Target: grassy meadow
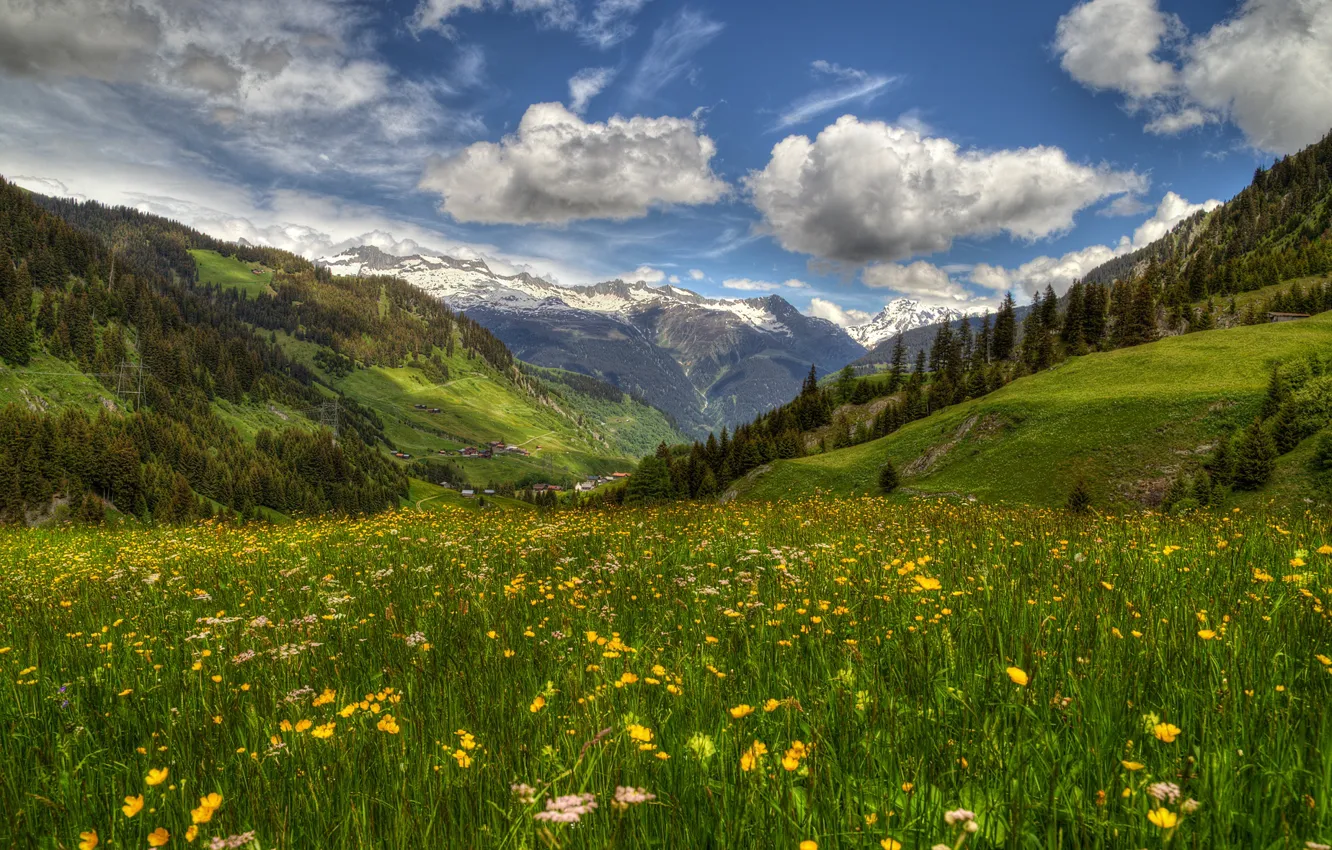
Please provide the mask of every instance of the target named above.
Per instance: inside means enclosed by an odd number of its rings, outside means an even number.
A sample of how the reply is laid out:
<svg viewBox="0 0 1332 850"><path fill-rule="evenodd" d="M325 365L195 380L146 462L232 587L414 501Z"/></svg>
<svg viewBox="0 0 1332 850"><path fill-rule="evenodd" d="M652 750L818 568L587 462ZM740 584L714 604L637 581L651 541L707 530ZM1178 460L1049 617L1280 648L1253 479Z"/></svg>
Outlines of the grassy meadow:
<svg viewBox="0 0 1332 850"><path fill-rule="evenodd" d="M0 672L0 847L521 848L696 847L849 848L1298 848L1332 839L1332 621L1332 533L1325 516L1230 513L1176 520L1147 515L1077 518L1060 512L862 498L598 512L479 511L445 506L360 520L299 521L278 527L7 531L0 535Z"/></svg>
<svg viewBox="0 0 1332 850"><path fill-rule="evenodd" d="M1218 436L1246 427L1258 413L1274 365L1332 347L1332 312L1297 322L1251 326L1171 337L1149 344L1073 358L1043 372L1018 379L991 394L947 408L883 438L842 450L774 463L766 473L736 486L742 496L758 499L799 498L819 494L847 495L877 491L877 473L887 459L903 474L903 486L922 493L975 495L982 500L1060 506L1079 477L1088 481L1098 505L1135 503L1143 487L1165 488L1185 457L1205 455Z"/></svg>
<svg viewBox="0 0 1332 850"><path fill-rule="evenodd" d="M272 270L258 263L248 263L231 256L224 256L215 251L195 249L188 252L195 258L198 269L200 283L208 285L217 285L225 290L232 289L242 291L249 297L253 298L266 293L271 294ZM255 274L254 269L259 269L261 274Z"/></svg>

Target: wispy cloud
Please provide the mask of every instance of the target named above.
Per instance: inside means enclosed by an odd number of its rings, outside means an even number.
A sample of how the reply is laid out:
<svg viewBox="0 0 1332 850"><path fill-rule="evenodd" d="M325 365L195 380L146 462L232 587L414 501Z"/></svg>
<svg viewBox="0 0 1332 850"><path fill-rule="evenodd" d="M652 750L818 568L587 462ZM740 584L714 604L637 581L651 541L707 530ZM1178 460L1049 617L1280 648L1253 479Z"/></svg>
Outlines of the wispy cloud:
<svg viewBox="0 0 1332 850"><path fill-rule="evenodd" d="M819 59L811 65L816 76L835 78L836 84L813 92L793 102L787 106L771 129L776 132L801 124L819 115L852 102L868 103L901 80L900 76L879 74L845 67Z"/></svg>
<svg viewBox="0 0 1332 850"><path fill-rule="evenodd" d="M641 61L626 89L630 101L639 101L652 98L663 88L684 74L692 71L692 61L695 54L713 40L723 29L725 25L690 9L684 9L673 19L664 23L654 32L651 45Z"/></svg>
<svg viewBox="0 0 1332 850"><path fill-rule="evenodd" d="M650 0L599 0L593 8L589 19L580 26L579 35L582 40L604 50L629 38L636 30L630 21Z"/></svg>
<svg viewBox="0 0 1332 850"><path fill-rule="evenodd" d="M603 67L586 68L579 71L569 80L570 108L573 112L580 115L584 114L590 101L604 90L614 77L616 73L615 68Z"/></svg>
<svg viewBox="0 0 1332 850"><path fill-rule="evenodd" d="M790 279L782 283L752 280L744 278L733 278L724 280L722 284L724 288L743 291L765 291L769 292L779 289L808 289L810 285L797 279Z"/></svg>

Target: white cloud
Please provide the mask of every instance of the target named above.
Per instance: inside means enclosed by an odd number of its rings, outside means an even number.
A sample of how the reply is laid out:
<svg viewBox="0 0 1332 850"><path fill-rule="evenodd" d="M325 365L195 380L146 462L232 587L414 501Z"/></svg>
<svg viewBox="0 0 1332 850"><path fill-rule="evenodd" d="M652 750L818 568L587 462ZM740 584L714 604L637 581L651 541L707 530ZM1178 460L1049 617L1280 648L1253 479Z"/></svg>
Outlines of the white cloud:
<svg viewBox="0 0 1332 850"><path fill-rule="evenodd" d="M710 204L723 197L728 187L709 166L716 147L709 137L699 134L695 121L681 118L614 117L605 123L587 123L558 103L536 104L528 108L516 132L497 143L478 142L450 156L431 158L419 187L438 192L443 198L442 209L460 222L562 224L581 219L623 220L645 216L653 207Z"/></svg>
<svg viewBox="0 0 1332 850"><path fill-rule="evenodd" d="M1031 241L1070 229L1077 211L1108 197L1144 190L1148 181L1134 172L1074 163L1060 148L1042 147L995 151L963 150L950 139L926 137L911 129L845 116L823 130L815 140L792 135L776 145L764 170L750 173L744 181L769 230L786 249L833 261L859 264L874 260L896 260L947 250L956 237L1004 234Z"/></svg>
<svg viewBox="0 0 1332 850"><path fill-rule="evenodd" d="M775 131L801 124L819 115L854 102L866 105L889 87L899 81L899 77L873 73L841 66L818 59L812 65L813 71L822 76L831 76L837 80L837 84L812 93L795 101L785 108L773 127Z"/></svg>
<svg viewBox="0 0 1332 850"><path fill-rule="evenodd" d="M731 278L723 281L722 286L729 289L758 292L769 292L783 288L790 289L804 289L809 288L808 284L797 279L790 279L781 283L751 280L746 278Z"/></svg>
<svg viewBox="0 0 1332 850"><path fill-rule="evenodd" d="M872 320L873 315L868 312L852 308L845 308L829 300L817 297L813 297L806 311L807 315L828 320L844 328L849 328L865 324Z"/></svg>
<svg viewBox="0 0 1332 850"><path fill-rule="evenodd" d="M681 283L681 278L677 275L673 274L669 276L668 281L670 284L675 285Z"/></svg>
<svg viewBox="0 0 1332 850"><path fill-rule="evenodd" d="M924 261L917 261L907 265L892 263L874 264L866 267L861 274L862 283L873 288L885 288L901 294L913 296L927 303L965 302L971 299L971 295L962 286L939 267Z"/></svg>
<svg viewBox="0 0 1332 850"><path fill-rule="evenodd" d="M690 269L688 273L691 279L697 281L703 280L706 276L702 270L696 269Z"/></svg>
<svg viewBox="0 0 1332 850"><path fill-rule="evenodd" d="M620 279L630 282L642 282L650 284L655 284L660 283L666 279L666 275L663 271L649 266L644 265L631 272L619 276Z"/></svg>
<svg viewBox="0 0 1332 850"><path fill-rule="evenodd" d="M1149 98L1169 92L1176 86L1176 70L1171 63L1156 57L1165 40L1179 36L1183 26L1176 17L1162 13L1157 6L1157 0L1089 0L1077 6L1059 20L1056 31L1055 47L1065 71L1088 87L1099 90L1115 89L1135 98Z"/></svg>
<svg viewBox="0 0 1332 850"><path fill-rule="evenodd" d="M584 41L602 49L606 49L627 39L634 33L635 29L629 21L635 15L644 7L649 0L598 0L594 6L589 20L584 23L580 29L580 36Z"/></svg>
<svg viewBox="0 0 1332 850"><path fill-rule="evenodd" d="M1011 270L988 264L977 264L968 275L969 281L979 286L1000 292L1013 289L1032 295L1050 286L1059 294L1065 292L1072 283L1111 259L1145 247L1165 235L1178 224L1200 211L1209 211L1221 205L1215 198L1200 204L1192 204L1174 192L1167 192L1152 216L1135 229L1132 237L1123 236L1117 246L1096 245L1070 252L1060 257L1039 256Z"/></svg>
<svg viewBox="0 0 1332 850"><path fill-rule="evenodd" d="M619 43L633 34L634 28L630 20L649 0L596 0L587 18L581 18L574 0L420 0L407 22L408 29L418 37L425 31L433 30L450 39L457 38L457 30L450 21L462 12L506 11L536 15L540 25L547 28L575 32L585 43L604 49Z"/></svg>
<svg viewBox="0 0 1332 850"><path fill-rule="evenodd" d="M686 8L673 18L659 26L653 35L650 47L644 55L627 87L628 96L634 101L651 99L664 87L691 70L694 55L720 34L724 25Z"/></svg>
<svg viewBox="0 0 1332 850"><path fill-rule="evenodd" d="M1233 122L1255 148L1288 154L1323 138L1332 117L1332 0L1244 0L1234 13L1207 32L1187 39L1177 17L1161 12L1158 0L1087 0L1062 17L1057 27L1055 48L1067 73L1091 89L1123 92L1130 111L1144 110L1150 117L1144 129L1152 133L1173 134L1221 120Z"/></svg>
<svg viewBox="0 0 1332 850"><path fill-rule="evenodd" d="M498 10L510 5L514 12L536 14L543 26L559 29L569 29L577 24L577 10L571 0L511 0L511 4L506 4L505 0L420 0L413 14L407 21L408 28L418 36L424 31L433 30L449 38L456 37L456 32L448 21L460 12L490 9Z"/></svg>
<svg viewBox="0 0 1332 850"><path fill-rule="evenodd" d="M60 120L62 112L77 109L95 113L131 102L134 122L145 132L188 139L197 151L218 149L288 173L346 172L398 185L429 152L419 145L427 136L442 144L451 133L475 130L476 120L447 110L437 98L449 89L443 81L402 79L375 51L375 43L364 34L373 21L370 10L338 0L290 0L276 5L262 0L231 0L223 4L194 0L137 0L133 3L104 0L9 0L0 3L0 68L14 97L25 97L33 80L45 83L59 78L57 93L35 101L22 121Z"/></svg>
<svg viewBox="0 0 1332 850"><path fill-rule="evenodd" d="M590 101L604 90L613 79L616 73L615 69L606 67L584 68L575 74L568 82L570 97L570 110L579 115L584 114Z"/></svg>

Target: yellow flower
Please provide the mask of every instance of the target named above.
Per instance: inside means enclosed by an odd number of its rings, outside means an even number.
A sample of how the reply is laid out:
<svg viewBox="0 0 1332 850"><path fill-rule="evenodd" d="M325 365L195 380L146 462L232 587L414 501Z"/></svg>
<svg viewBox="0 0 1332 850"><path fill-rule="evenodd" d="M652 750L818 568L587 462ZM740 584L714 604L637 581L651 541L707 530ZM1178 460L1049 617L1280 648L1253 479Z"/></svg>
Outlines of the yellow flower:
<svg viewBox="0 0 1332 850"><path fill-rule="evenodd" d="M1139 762L1122 760L1121 763L1126 770L1131 771L1136 771L1143 768L1144 764Z"/></svg>
<svg viewBox="0 0 1332 850"><path fill-rule="evenodd" d="M543 695L538 695L532 702L528 709L532 713L537 713L546 705L546 701Z"/></svg>
<svg viewBox="0 0 1332 850"><path fill-rule="evenodd" d="M917 575L913 577L917 585L919 590L924 591L937 590L941 589L941 583L935 578Z"/></svg>
<svg viewBox="0 0 1332 850"><path fill-rule="evenodd" d="M1178 824L1178 818L1177 814L1163 807L1161 807L1149 812L1147 816L1150 822L1162 829L1172 829Z"/></svg>
<svg viewBox="0 0 1332 850"><path fill-rule="evenodd" d="M127 696L133 693L133 688L127 688L117 694L121 697Z"/></svg>
<svg viewBox="0 0 1332 850"><path fill-rule="evenodd" d="M1156 738L1166 743L1173 743L1182 730L1180 728L1169 723L1159 723L1154 726L1153 732Z"/></svg>
<svg viewBox="0 0 1332 850"><path fill-rule="evenodd" d="M769 698L763 706L764 711L770 713L782 705L781 701Z"/></svg>
<svg viewBox="0 0 1332 850"><path fill-rule="evenodd" d="M161 847L168 843L171 834L163 827L158 827L148 835L148 840L150 847Z"/></svg>
<svg viewBox="0 0 1332 850"><path fill-rule="evenodd" d="M1332 545L1324 544L1316 550L1318 554L1325 555L1332 555Z"/></svg>
<svg viewBox="0 0 1332 850"><path fill-rule="evenodd" d="M314 728L311 733L312 737L319 739L326 739L331 737L334 733L336 726L335 722L330 722L320 725Z"/></svg>
<svg viewBox="0 0 1332 850"><path fill-rule="evenodd" d="M740 764L741 770L747 772L752 770L762 756L767 753L767 747L760 741L754 740L751 746L742 756Z"/></svg>
<svg viewBox="0 0 1332 850"><path fill-rule="evenodd" d="M127 818L132 818L144 807L144 798L140 795L138 796L128 796L124 798L124 804L122 807L122 811Z"/></svg>
<svg viewBox="0 0 1332 850"><path fill-rule="evenodd" d="M203 805L191 810L192 824L209 823L216 809Z"/></svg>
<svg viewBox="0 0 1332 850"><path fill-rule="evenodd" d="M880 841L880 846L885 850L901 850L903 845L898 841L891 838L885 838Z"/></svg>
<svg viewBox="0 0 1332 850"><path fill-rule="evenodd" d="M1012 682L1020 686L1026 686L1029 682L1029 678L1028 674L1018 667L1009 666L1006 671L1008 676Z"/></svg>
<svg viewBox="0 0 1332 850"><path fill-rule="evenodd" d="M460 768L467 769L472 763L472 759L465 750L460 749L454 751L452 755Z"/></svg>
<svg viewBox="0 0 1332 850"><path fill-rule="evenodd" d="M187 842L193 842L198 834L198 829L197 825L192 824L186 831L184 836Z"/></svg>
<svg viewBox="0 0 1332 850"><path fill-rule="evenodd" d="M376 725L379 731L395 735L399 733L400 729L393 715L389 714L385 714Z"/></svg>
<svg viewBox="0 0 1332 850"><path fill-rule="evenodd" d="M818 843L812 840L805 840L799 843L799 850L818 850Z"/></svg>
<svg viewBox="0 0 1332 850"><path fill-rule="evenodd" d="M1210 640L1216 637L1216 631L1209 629L1202 629L1197 632L1198 637L1204 640Z"/></svg>
<svg viewBox="0 0 1332 850"><path fill-rule="evenodd" d="M1113 590L1114 588L1113 584L1109 582L1105 581L1101 581L1100 584L1107 590Z"/></svg>
<svg viewBox="0 0 1332 850"><path fill-rule="evenodd" d="M753 707L747 704L742 704L731 708L729 710L730 715L735 719L740 719L750 714L754 711Z"/></svg>
<svg viewBox="0 0 1332 850"><path fill-rule="evenodd" d="M155 768L150 769L145 779L145 783L150 786L155 786L161 784L167 777L169 772L169 768Z"/></svg>
<svg viewBox="0 0 1332 850"><path fill-rule="evenodd" d="M80 841L78 845L79 850L93 850L98 846L99 842L98 836L95 829L79 833Z"/></svg>
<svg viewBox="0 0 1332 850"><path fill-rule="evenodd" d="M626 727L632 740L643 742L651 742L653 739L653 732L648 728L638 724L632 724Z"/></svg>
<svg viewBox="0 0 1332 850"><path fill-rule="evenodd" d="M297 733L303 733L313 725L313 721L306 719L302 719L296 723L294 728Z"/></svg>
<svg viewBox="0 0 1332 850"><path fill-rule="evenodd" d="M1322 665L1327 666L1332 666L1332 659L1325 655L1317 654L1315 657Z"/></svg>

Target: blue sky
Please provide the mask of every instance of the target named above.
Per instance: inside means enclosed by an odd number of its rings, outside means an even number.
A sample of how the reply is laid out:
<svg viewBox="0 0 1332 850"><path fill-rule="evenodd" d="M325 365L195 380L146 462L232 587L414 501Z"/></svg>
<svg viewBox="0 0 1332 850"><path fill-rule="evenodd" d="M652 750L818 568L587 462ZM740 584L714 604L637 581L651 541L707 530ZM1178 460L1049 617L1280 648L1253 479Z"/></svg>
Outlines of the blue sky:
<svg viewBox="0 0 1332 850"><path fill-rule="evenodd" d="M0 173L34 189L140 206L224 236L280 245L313 256L361 240L402 252L418 248L487 257L499 271L529 270L568 285L618 277L672 280L709 295L737 297L778 292L802 309L844 323L859 322L897 295L980 310L1012 288L1021 297L1048 284L1062 290L1076 276L1246 185L1256 165L1315 141L1332 126L1332 0L1094 0L1005 4L962 2L677 2L670 0L301 0L208 4L194 0L50 0L0 0L0 110Z"/></svg>

